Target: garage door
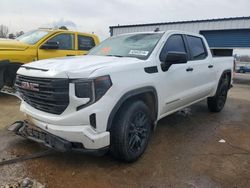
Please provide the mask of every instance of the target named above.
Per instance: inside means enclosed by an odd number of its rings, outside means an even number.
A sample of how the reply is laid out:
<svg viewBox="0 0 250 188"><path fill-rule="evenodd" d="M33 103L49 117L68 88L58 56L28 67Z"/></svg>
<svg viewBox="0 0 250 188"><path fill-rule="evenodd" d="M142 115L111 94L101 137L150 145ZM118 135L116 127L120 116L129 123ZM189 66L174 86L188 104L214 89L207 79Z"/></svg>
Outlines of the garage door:
<svg viewBox="0 0 250 188"><path fill-rule="evenodd" d="M226 30L204 31L200 31L200 34L204 35L204 36L207 40L210 47L235 47L233 48L240 47L250 47L250 29L241 29L237 30Z"/></svg>

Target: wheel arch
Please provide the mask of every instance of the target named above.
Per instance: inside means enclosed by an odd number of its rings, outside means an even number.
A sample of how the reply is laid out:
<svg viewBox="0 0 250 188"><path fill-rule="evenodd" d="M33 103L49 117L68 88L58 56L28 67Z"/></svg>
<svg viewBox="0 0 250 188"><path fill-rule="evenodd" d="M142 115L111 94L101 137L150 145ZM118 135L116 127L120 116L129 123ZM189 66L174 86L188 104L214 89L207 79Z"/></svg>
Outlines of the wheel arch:
<svg viewBox="0 0 250 188"><path fill-rule="evenodd" d="M5 76L4 78L5 72L7 70L10 63L9 60L1 60L0 63L0 89L4 86L5 80Z"/></svg>
<svg viewBox="0 0 250 188"><path fill-rule="evenodd" d="M232 70L230 69L226 69L228 70L224 70L221 75L217 86L217 89L219 85L223 79L228 78L229 78L228 87L229 90L231 86L232 72Z"/></svg>
<svg viewBox="0 0 250 188"><path fill-rule="evenodd" d="M15 79L17 70L23 65L23 63L15 62L11 62L8 60L4 60L0 61L0 87L2 83L2 86L6 84L9 85L9 84L13 84L13 83Z"/></svg>
<svg viewBox="0 0 250 188"><path fill-rule="evenodd" d="M116 115L119 111L123 105L132 100L142 100L149 108L151 112L151 115L152 121L156 121L157 120L158 110L158 98L157 93L155 88L151 86L147 86L149 87L145 87L132 90L126 93L121 97L113 108L109 116L108 121L107 127L107 131L110 131L114 120Z"/></svg>

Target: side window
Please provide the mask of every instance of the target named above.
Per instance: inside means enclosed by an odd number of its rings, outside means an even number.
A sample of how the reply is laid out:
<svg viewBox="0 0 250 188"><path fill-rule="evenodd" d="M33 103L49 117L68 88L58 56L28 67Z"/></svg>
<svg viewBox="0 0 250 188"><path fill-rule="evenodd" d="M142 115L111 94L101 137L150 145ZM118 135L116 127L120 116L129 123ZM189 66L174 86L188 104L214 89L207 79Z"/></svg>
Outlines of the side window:
<svg viewBox="0 0 250 188"><path fill-rule="evenodd" d="M62 50L72 50L76 49L74 47L74 34L60 34L54 37L47 41L50 42L58 42L59 46L59 48L57 49Z"/></svg>
<svg viewBox="0 0 250 188"><path fill-rule="evenodd" d="M95 43L93 38L88 36L78 35L78 50L84 50L88 51L89 50L95 46Z"/></svg>
<svg viewBox="0 0 250 188"><path fill-rule="evenodd" d="M205 59L207 56L207 52L205 48L204 44L201 38L192 36L187 36L187 40L189 47L191 55L191 59L194 60L198 60Z"/></svg>
<svg viewBox="0 0 250 188"><path fill-rule="evenodd" d="M172 51L177 52L182 52L186 53L186 50L182 35L173 35L169 37L162 50L160 54L160 61L165 61L163 60L167 58L166 57L168 53L168 52Z"/></svg>

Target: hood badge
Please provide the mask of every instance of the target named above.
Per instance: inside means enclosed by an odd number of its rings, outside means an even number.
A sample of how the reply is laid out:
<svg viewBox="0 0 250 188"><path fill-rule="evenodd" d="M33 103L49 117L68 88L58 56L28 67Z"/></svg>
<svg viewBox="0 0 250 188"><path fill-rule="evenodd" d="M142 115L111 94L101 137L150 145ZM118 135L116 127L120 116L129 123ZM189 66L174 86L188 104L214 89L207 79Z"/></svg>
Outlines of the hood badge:
<svg viewBox="0 0 250 188"><path fill-rule="evenodd" d="M35 91L39 91L39 87L38 89L39 85L40 84L25 82L21 82L21 88L28 90Z"/></svg>

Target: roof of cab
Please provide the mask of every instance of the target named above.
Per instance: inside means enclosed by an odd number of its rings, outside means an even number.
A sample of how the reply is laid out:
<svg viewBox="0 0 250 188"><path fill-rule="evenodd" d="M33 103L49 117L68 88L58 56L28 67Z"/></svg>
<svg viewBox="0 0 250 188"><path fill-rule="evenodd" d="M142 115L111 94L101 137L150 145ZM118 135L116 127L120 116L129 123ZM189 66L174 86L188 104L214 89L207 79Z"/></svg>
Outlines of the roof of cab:
<svg viewBox="0 0 250 188"><path fill-rule="evenodd" d="M124 33L116 36L126 35L139 34L152 34L157 33L166 34L164 33L169 34L176 34L174 33L179 34L190 35L194 36L203 37L203 36L197 33L185 31L179 30L169 30L165 31L148 31L140 32Z"/></svg>
<svg viewBox="0 0 250 188"><path fill-rule="evenodd" d="M55 28L45 28L41 27L43 28L38 28L38 30L42 30L52 32L75 32L81 34L94 36L98 36L97 35L92 33L88 33L76 31L63 29Z"/></svg>

